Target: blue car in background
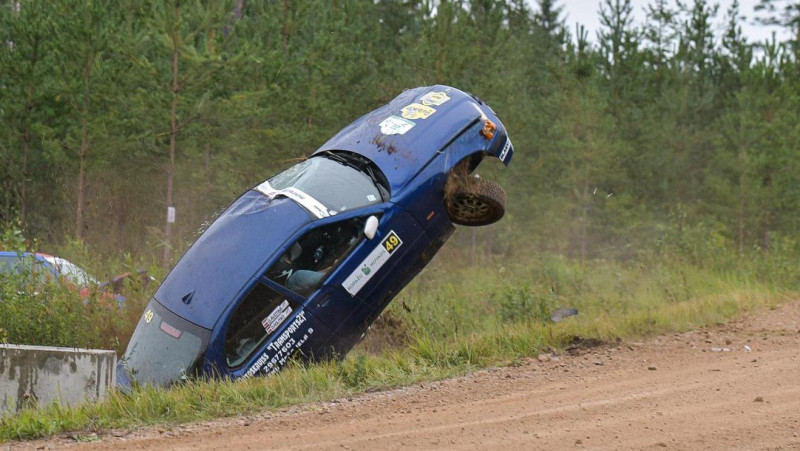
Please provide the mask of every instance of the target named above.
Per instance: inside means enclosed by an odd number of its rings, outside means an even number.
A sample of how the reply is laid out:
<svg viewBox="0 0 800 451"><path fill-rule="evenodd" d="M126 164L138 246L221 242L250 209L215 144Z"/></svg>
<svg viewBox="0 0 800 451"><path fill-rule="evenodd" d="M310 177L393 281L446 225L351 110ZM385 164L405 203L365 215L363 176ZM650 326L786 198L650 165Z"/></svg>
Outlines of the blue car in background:
<svg viewBox="0 0 800 451"><path fill-rule="evenodd" d="M505 210L505 193L497 183L471 175L485 156L497 157L507 166L515 152L505 129L491 108L477 97L448 86L439 85L406 90L394 100L348 125L307 159L241 194L205 231L177 263L149 302L118 366L117 381L120 388L142 383L163 386L196 376L243 378L276 373L292 359L313 360L341 358L357 343L392 299L423 269L454 231L454 224L471 226L486 225L501 219Z"/></svg>
<svg viewBox="0 0 800 451"><path fill-rule="evenodd" d="M101 283L77 265L63 258L39 252L0 251L0 282L11 278L16 281L19 277L24 277L35 286L43 285L47 283L61 283L69 289L80 293L81 298L87 301L93 288L102 299L112 299L121 304L125 298L103 290L110 283Z"/></svg>
<svg viewBox="0 0 800 451"><path fill-rule="evenodd" d="M99 285L98 281L81 268L65 259L47 254L38 252L34 253L30 252L0 251L0 274L30 275L37 284L58 281L62 281L70 286L79 289L85 289L92 285Z"/></svg>
<svg viewBox="0 0 800 451"><path fill-rule="evenodd" d="M71 291L78 292L85 304L93 294L100 301L114 302L121 309L128 298L120 294L127 279L135 280L144 289L154 278L148 275L146 270L139 270L135 273L127 272L118 275L110 280L101 282L77 265L63 258L40 252L0 251L0 283L5 283L10 280L14 283L18 283L22 279L37 287L50 283L60 283Z"/></svg>

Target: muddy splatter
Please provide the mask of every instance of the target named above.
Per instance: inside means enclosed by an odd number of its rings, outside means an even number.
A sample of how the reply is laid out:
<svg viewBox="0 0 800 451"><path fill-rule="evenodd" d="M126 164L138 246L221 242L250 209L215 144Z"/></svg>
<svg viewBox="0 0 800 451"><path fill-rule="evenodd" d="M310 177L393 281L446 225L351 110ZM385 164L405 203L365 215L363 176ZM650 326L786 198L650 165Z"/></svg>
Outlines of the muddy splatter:
<svg viewBox="0 0 800 451"><path fill-rule="evenodd" d="M388 144L383 140L387 137L384 135L376 135L370 142L377 147L379 152L384 151L389 155L394 154L397 150L397 149L393 142Z"/></svg>

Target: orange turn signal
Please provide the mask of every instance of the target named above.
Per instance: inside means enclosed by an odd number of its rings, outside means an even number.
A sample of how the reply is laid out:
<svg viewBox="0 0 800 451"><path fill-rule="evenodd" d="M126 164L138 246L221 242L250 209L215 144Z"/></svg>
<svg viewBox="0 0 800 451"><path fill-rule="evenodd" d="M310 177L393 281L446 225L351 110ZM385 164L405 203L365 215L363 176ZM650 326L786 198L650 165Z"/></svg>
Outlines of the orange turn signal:
<svg viewBox="0 0 800 451"><path fill-rule="evenodd" d="M490 140L494 137L494 133L497 129L497 127L492 121L485 117L484 122L484 126L481 131L481 134L485 137Z"/></svg>

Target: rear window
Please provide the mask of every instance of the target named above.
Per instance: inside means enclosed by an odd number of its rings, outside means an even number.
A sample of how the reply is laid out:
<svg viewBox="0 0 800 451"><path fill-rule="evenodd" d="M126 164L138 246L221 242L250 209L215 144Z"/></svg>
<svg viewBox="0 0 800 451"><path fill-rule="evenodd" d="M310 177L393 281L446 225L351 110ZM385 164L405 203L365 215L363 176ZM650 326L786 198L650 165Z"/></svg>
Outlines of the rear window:
<svg viewBox="0 0 800 451"><path fill-rule="evenodd" d="M143 385L147 384L166 387L177 381L194 376L202 363L202 356L210 335L209 331L181 318L168 310L156 301L151 300L132 337L122 361L123 365L131 380Z"/></svg>

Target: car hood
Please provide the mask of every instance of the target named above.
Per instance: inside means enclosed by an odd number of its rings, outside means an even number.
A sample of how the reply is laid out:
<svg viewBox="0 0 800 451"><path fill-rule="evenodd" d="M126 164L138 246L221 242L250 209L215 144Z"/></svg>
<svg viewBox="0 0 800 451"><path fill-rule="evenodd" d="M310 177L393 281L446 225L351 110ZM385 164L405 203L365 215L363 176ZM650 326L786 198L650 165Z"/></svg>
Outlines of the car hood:
<svg viewBox="0 0 800 451"><path fill-rule="evenodd" d="M372 160L385 173L394 194L405 185L440 151L467 128L485 115L494 116L490 109L470 95L452 87L437 85L406 90L389 103L363 116L352 123L323 145L316 153L327 151L343 150L358 153Z"/></svg>
<svg viewBox="0 0 800 451"><path fill-rule="evenodd" d="M280 197L271 200L263 194L253 190L245 193L223 212L186 252L155 293L154 298L174 313L206 329L211 329L221 314L240 291L245 288L263 266L282 246L293 233L311 220L307 212L293 201Z"/></svg>

